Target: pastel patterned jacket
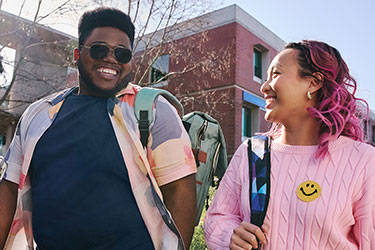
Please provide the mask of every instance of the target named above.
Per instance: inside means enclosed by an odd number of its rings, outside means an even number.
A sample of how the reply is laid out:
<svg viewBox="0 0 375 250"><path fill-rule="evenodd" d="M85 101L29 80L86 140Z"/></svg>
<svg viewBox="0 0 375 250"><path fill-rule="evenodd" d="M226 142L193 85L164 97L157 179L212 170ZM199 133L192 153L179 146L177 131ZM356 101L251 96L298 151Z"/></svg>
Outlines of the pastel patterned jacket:
<svg viewBox="0 0 375 250"><path fill-rule="evenodd" d="M118 98L108 99L107 105L108 113L128 171L130 183L140 212L151 237L156 250L161 249L183 249L181 237L171 217L162 200L162 196L159 186L169 183L196 172L196 167L188 136L175 109L163 97L159 97L154 106L154 121L150 127L150 137L145 151L139 139L138 124L134 115L134 106L135 96L141 87L130 84L116 96ZM8 165L4 178L8 180L19 184L17 203L16 211L8 238L4 250L35 249L35 244L32 231L31 191L30 180L28 172L34 149L38 141L54 120L67 95L78 89L76 87L40 100L29 106L22 116L16 130L15 135L5 158Z"/></svg>

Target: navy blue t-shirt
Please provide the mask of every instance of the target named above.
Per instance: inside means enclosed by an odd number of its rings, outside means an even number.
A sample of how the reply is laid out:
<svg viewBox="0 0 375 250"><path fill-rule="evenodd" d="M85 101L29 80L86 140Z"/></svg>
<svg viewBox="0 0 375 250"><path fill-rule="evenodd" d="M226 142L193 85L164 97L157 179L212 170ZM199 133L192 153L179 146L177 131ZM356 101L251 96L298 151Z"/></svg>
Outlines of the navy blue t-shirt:
<svg viewBox="0 0 375 250"><path fill-rule="evenodd" d="M55 120L40 139L35 148L30 169L32 200L32 222L34 237L39 250L54 250L65 249L73 250L84 249L97 250L154 249L152 241L142 218L131 189L127 170L107 112L107 99L87 96L70 95L64 102Z"/></svg>

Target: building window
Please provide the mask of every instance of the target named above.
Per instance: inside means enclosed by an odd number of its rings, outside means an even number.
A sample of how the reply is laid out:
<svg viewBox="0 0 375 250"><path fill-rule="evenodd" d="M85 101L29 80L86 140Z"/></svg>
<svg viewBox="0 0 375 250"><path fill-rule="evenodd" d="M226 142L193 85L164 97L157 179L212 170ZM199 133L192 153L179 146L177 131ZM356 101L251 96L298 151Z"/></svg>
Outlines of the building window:
<svg viewBox="0 0 375 250"><path fill-rule="evenodd" d="M363 125L365 126L363 127L364 133L364 139L367 140L368 136L368 121L366 120L365 119Z"/></svg>
<svg viewBox="0 0 375 250"><path fill-rule="evenodd" d="M375 126L372 126L372 141L375 145Z"/></svg>
<svg viewBox="0 0 375 250"><path fill-rule="evenodd" d="M3 72L0 75L0 87L7 87L11 82L13 75L15 61L16 55L16 50L9 47L4 47L0 50L0 54L2 69Z"/></svg>
<svg viewBox="0 0 375 250"><path fill-rule="evenodd" d="M150 80L150 81L154 87L165 86L167 85L167 80L166 76L169 72L169 53L165 55L159 56L153 63L151 67Z"/></svg>
<svg viewBox="0 0 375 250"><path fill-rule="evenodd" d="M262 79L262 52L255 48L254 47L253 54L254 76L260 79Z"/></svg>
<svg viewBox="0 0 375 250"><path fill-rule="evenodd" d="M260 44L256 44L253 48L253 80L261 84L266 78L267 77L267 73L266 71L270 62L270 58L269 51L267 48Z"/></svg>
<svg viewBox="0 0 375 250"><path fill-rule="evenodd" d="M251 130L252 132L251 125L252 120L251 117L251 109L247 107L242 107L242 137L251 137L252 135Z"/></svg>
<svg viewBox="0 0 375 250"><path fill-rule="evenodd" d="M243 105L242 110L242 141L254 135L255 133L260 131L260 118L259 120L260 112L260 107L246 102L244 107Z"/></svg>

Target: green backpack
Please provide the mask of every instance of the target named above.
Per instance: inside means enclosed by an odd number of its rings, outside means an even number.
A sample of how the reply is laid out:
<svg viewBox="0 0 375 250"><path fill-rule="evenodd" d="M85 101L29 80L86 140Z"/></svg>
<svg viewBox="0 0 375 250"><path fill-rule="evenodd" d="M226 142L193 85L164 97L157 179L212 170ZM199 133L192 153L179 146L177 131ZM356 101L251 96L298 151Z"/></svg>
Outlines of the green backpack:
<svg viewBox="0 0 375 250"><path fill-rule="evenodd" d="M188 133L192 144L192 148L196 162L198 171L196 175L197 217L195 223L198 226L206 199L206 209L208 206L208 191L210 185L214 186L214 175L220 180L224 174L227 167L227 155L225 142L223 133L218 121L207 114L201 112L195 111L183 116L183 107L176 97L166 90L151 88L143 88L137 93L134 108L135 116L138 121L142 146L146 147L149 135L149 127L153 120L153 115L152 106L156 98L161 95L169 101L177 110L182 117L182 121L186 130Z"/></svg>

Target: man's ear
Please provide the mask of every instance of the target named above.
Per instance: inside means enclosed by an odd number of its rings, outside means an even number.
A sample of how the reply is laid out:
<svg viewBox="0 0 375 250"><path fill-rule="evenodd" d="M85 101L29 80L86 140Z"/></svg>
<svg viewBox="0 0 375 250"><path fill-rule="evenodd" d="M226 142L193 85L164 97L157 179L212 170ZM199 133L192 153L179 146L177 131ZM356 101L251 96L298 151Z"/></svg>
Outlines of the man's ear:
<svg viewBox="0 0 375 250"><path fill-rule="evenodd" d="M78 61L80 56L80 52L78 48L74 49L74 62L76 65Z"/></svg>
<svg viewBox="0 0 375 250"><path fill-rule="evenodd" d="M322 86L324 81L324 77L322 73L318 72L315 72L314 74L313 72L310 83L309 88L310 93L312 94L319 90Z"/></svg>

